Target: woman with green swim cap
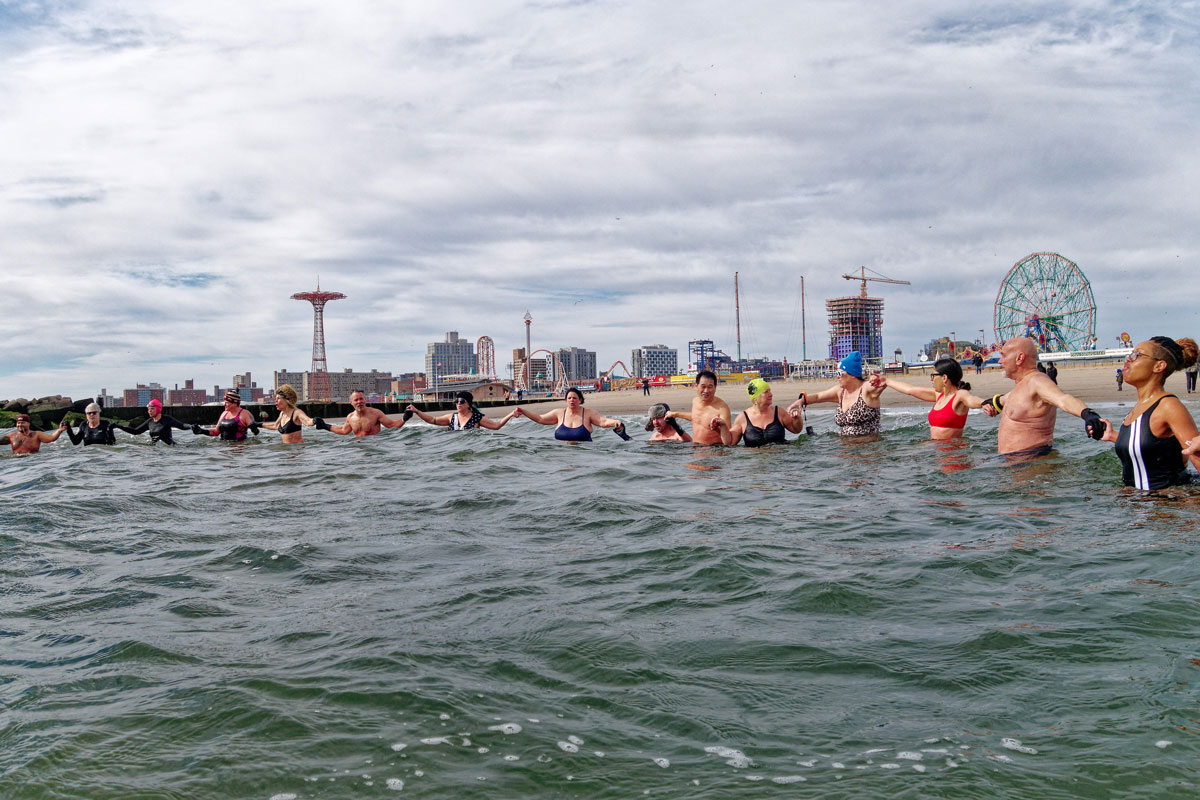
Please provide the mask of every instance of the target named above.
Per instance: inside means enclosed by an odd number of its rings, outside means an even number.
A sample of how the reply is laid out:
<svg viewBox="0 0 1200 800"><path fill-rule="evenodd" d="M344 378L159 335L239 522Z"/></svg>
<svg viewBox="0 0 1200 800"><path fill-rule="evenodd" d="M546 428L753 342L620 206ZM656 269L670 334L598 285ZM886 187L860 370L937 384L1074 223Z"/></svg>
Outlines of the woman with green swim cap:
<svg viewBox="0 0 1200 800"><path fill-rule="evenodd" d="M730 427L722 419L717 423L721 428L722 437L724 444L737 444L740 439L747 447L759 447L787 442L785 432L800 433L804 430L802 413L794 415L773 404L773 394L768 382L758 377L747 384L747 392L752 404L738 415Z"/></svg>
<svg viewBox="0 0 1200 800"><path fill-rule="evenodd" d="M807 405L816 403L837 402L839 407L833 418L843 436L862 436L879 434L881 429L880 395L887 385L877 373L868 378L864 376L862 355L855 350L838 363L839 376L837 385L816 393L801 393L800 398L788 407L788 413L799 413Z"/></svg>

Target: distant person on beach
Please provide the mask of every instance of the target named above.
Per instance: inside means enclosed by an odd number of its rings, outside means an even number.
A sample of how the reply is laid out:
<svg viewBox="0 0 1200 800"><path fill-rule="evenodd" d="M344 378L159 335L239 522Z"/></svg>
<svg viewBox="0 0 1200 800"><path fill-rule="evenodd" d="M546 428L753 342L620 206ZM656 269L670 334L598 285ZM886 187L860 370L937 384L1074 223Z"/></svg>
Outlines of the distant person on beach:
<svg viewBox="0 0 1200 800"><path fill-rule="evenodd" d="M1196 390L1198 373L1200 370L1200 364L1194 363L1185 369L1186 389L1186 393L1192 393Z"/></svg>
<svg viewBox="0 0 1200 800"><path fill-rule="evenodd" d="M9 444L14 454L20 454L35 453L39 451L41 444L55 442L69 428L65 422L61 422L57 430L52 434L42 431L32 432L32 422L29 414L21 413L16 417L16 430L0 437L0 445Z"/></svg>
<svg viewBox="0 0 1200 800"><path fill-rule="evenodd" d="M383 427L392 428L402 428L407 419L393 420L377 408L367 406L365 395L362 391L356 390L350 394L350 402L354 409L347 417L343 424L331 426L320 417L314 419L315 427L341 435L352 434L357 438L379 434Z"/></svg>
<svg viewBox="0 0 1200 800"><path fill-rule="evenodd" d="M84 446L93 445L115 445L114 426L107 421L100 419L100 406L94 402L85 407L85 419L77 431L73 431L68 427L66 431L73 445L78 445L81 441Z"/></svg>
<svg viewBox="0 0 1200 800"><path fill-rule="evenodd" d="M1088 435L1100 440L1106 425L1097 414L1078 399L1064 392L1037 368L1037 348L1027 336L1007 340L1001 349L1000 364L1006 376L1014 381L1014 387L1005 395L996 395L983 403L983 410L990 416L1000 416L998 432L998 453L1009 455L1040 455L1051 451L1057 410L1061 409L1083 419Z"/></svg>
<svg viewBox="0 0 1200 800"><path fill-rule="evenodd" d="M494 420L488 417L475 405L472 393L465 391L458 391L455 397L456 411L437 416L425 412L410 404L406 407L406 411L415 414L428 424L447 427L455 431L482 428L492 430L500 429L515 416L520 416L518 408L499 420Z"/></svg>
<svg viewBox="0 0 1200 800"><path fill-rule="evenodd" d="M646 431L654 431L648 440L652 442L665 441L692 442L692 437L683 430L676 419L666 417L671 408L665 403L658 403L649 408L649 420L646 425Z"/></svg>
<svg viewBox="0 0 1200 800"><path fill-rule="evenodd" d="M934 404L928 415L932 440L942 440L962 437L969 408L981 408L984 400L970 393L971 385L964 380L960 364L951 357L939 358L934 364L931 379L932 387L914 386L892 378L885 378L886 387Z"/></svg>
<svg viewBox="0 0 1200 800"><path fill-rule="evenodd" d="M302 443L302 427L315 427L315 421L302 410L297 407L298 399L298 393L290 384L284 384L275 389L275 407L280 412L275 422L260 423L262 428L278 431L281 435L281 442L289 444Z"/></svg>
<svg viewBox="0 0 1200 800"><path fill-rule="evenodd" d="M216 427L209 429L205 429L198 425L192 425L192 431L195 435L218 436L223 440L230 441L242 441L246 439L248 430L257 436L259 426L249 411L242 408L240 394L235 390L228 390L224 396L224 410L218 419Z"/></svg>
<svg viewBox="0 0 1200 800"><path fill-rule="evenodd" d="M1058 369L1053 362L1048 362L1045 372L1048 377L1056 384L1057 384Z"/></svg>
<svg viewBox="0 0 1200 800"><path fill-rule="evenodd" d="M618 420L605 417L593 410L584 408L584 397L582 391L574 386L566 391L565 408L552 409L545 414L541 414L518 407L509 416L525 417L541 425L556 425L554 438L562 441L579 442L592 441L591 434L594 427L613 428L621 438L630 438L625 435L624 424Z"/></svg>
<svg viewBox="0 0 1200 800"><path fill-rule="evenodd" d="M643 378L642 385L644 396L650 396L650 382L648 378Z"/></svg>
<svg viewBox="0 0 1200 800"><path fill-rule="evenodd" d="M976 370L977 375L981 374L984 361L983 357L981 353L976 353L973 359L973 364Z"/></svg>
<svg viewBox="0 0 1200 800"><path fill-rule="evenodd" d="M881 430L880 396L887 383L877 373L868 379L864 375L862 355L855 350L838 363L838 384L816 393L801 393L800 398L789 406L787 410L790 414L801 414L806 406L818 403L835 402L839 405L834 420L842 436L862 436L879 434Z"/></svg>
<svg viewBox="0 0 1200 800"><path fill-rule="evenodd" d="M1122 368L1116 368L1116 382L1118 391L1122 391L1124 378Z"/></svg>
<svg viewBox="0 0 1200 800"><path fill-rule="evenodd" d="M730 443L724 440L729 436L729 427L732 420L730 408L725 401L716 396L717 376L710 370L705 369L698 372L695 381L696 398L693 398L691 412L667 411L667 419L685 419L691 422L691 434L694 442L698 444L711 444ZM718 418L724 422L724 427L719 427Z"/></svg>
<svg viewBox="0 0 1200 800"><path fill-rule="evenodd" d="M1200 470L1200 434L1188 410L1176 396L1167 392L1164 387L1165 380L1174 372L1197 363L1198 345L1190 338L1172 339L1161 335L1137 344L1125 361L1125 377L1137 390L1137 402L1125 417L1118 432L1106 423L1105 441L1113 442L1122 466L1122 479L1125 485L1144 490L1153 490L1191 482L1191 476L1187 469L1188 458Z"/></svg>
<svg viewBox="0 0 1200 800"><path fill-rule="evenodd" d="M786 430L795 433L802 433L804 428L803 416L792 414L786 410L782 410L773 403L773 394L769 383L760 378L750 381L747 385L747 392L752 405L740 413L730 427L728 444L737 444L740 439L747 447L760 447L772 444L786 444ZM718 426L724 422L718 416Z"/></svg>
<svg viewBox="0 0 1200 800"><path fill-rule="evenodd" d="M169 415L164 415L161 401L153 397L147 405L148 420L135 427L129 427L115 423L114 427L135 436L148 432L151 443L161 441L169 446L174 444L172 429L185 431L190 430L190 426L186 425Z"/></svg>

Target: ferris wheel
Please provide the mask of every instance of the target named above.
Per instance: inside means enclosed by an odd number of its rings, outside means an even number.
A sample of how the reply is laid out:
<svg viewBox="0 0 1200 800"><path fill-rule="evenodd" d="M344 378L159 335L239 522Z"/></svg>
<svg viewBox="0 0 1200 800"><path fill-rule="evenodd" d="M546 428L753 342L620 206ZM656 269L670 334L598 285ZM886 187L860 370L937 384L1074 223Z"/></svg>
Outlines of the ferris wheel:
<svg viewBox="0 0 1200 800"><path fill-rule="evenodd" d="M1055 253L1034 253L1016 263L1003 279L994 307L994 329L998 342L1021 336L1031 337L1041 351L1059 351L1084 350L1095 338L1096 306L1089 282L1077 264Z"/></svg>

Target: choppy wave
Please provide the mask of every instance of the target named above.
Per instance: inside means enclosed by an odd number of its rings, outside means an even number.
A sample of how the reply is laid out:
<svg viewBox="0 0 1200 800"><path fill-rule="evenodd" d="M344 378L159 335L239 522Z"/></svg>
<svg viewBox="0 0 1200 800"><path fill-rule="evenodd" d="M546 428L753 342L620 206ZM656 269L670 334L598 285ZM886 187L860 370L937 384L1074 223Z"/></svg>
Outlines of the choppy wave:
<svg viewBox="0 0 1200 800"><path fill-rule="evenodd" d="M7 798L671 797L898 796L925 797L1186 797L1200 789L1195 684L1200 677L1196 547L1200 539L1200 491L1181 490L1149 499L1119 487L1117 459L1061 419L1056 453L1017 467L993 456L994 429L972 417L967 444L931 444L918 414L888 413L887 436L851 444L827 432L762 451L624 443L603 431L590 446L563 445L533 425L457 435L420 426L362 441L315 434L302 446L186 440L173 450L124 439L113 449L47 446L39 456L0 459L0 796Z"/></svg>

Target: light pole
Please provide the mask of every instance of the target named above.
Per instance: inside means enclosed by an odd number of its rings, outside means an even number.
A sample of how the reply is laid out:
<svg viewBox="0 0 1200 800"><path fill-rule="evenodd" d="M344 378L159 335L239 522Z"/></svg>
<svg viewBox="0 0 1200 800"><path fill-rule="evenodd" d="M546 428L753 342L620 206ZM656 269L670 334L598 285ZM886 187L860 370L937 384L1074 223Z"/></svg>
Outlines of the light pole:
<svg viewBox="0 0 1200 800"><path fill-rule="evenodd" d="M986 344L986 335L984 329L980 329L981 338L980 339L980 347L983 348Z"/></svg>

